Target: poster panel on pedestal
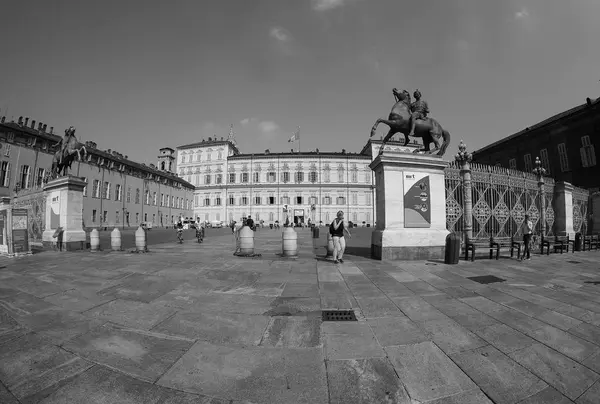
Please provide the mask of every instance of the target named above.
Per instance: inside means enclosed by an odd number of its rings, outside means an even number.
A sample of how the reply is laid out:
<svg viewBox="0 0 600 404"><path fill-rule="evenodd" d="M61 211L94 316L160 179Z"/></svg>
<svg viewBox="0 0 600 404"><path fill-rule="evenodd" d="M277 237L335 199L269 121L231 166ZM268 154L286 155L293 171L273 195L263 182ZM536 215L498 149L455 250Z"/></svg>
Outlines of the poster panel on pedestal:
<svg viewBox="0 0 600 404"><path fill-rule="evenodd" d="M404 228L431 228L431 223L430 178L428 174L424 173L404 172Z"/></svg>
<svg viewBox="0 0 600 404"><path fill-rule="evenodd" d="M12 231L13 239L13 251L16 253L29 251L28 240L28 218L26 209L13 209L13 227Z"/></svg>

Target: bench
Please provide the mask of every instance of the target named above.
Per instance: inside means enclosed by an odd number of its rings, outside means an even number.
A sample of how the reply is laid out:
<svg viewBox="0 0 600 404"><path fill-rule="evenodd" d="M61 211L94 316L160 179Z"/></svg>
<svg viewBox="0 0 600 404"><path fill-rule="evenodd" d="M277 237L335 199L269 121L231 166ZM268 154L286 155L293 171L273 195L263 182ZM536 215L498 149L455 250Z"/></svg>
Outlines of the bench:
<svg viewBox="0 0 600 404"><path fill-rule="evenodd" d="M489 249L490 253L490 260L493 256L493 248L491 245L492 238L473 238L471 239L467 239L465 245L465 260L469 261L469 251L472 251L471 257L471 261L474 261L475 253L478 247L486 249Z"/></svg>
<svg viewBox="0 0 600 404"><path fill-rule="evenodd" d="M517 258L520 258L521 252L521 246L523 243L522 239L521 241L515 240L514 236L512 237L492 237L490 244L491 249L496 249L496 260L500 259L499 258L499 250L504 247L509 248L510 252L511 258L514 257L514 249L517 249Z"/></svg>
<svg viewBox="0 0 600 404"><path fill-rule="evenodd" d="M596 234L594 235L583 236L583 240L582 242L584 252L586 249L586 245L590 251L593 249L597 250L600 249L600 239L599 235Z"/></svg>
<svg viewBox="0 0 600 404"><path fill-rule="evenodd" d="M547 256L550 252L550 247L553 247L555 253L560 249L561 255L565 249L568 253L569 249L570 240L568 235L566 236L554 236L554 238L548 238L542 235L541 246L541 254L545 253L544 252L544 247L546 247Z"/></svg>

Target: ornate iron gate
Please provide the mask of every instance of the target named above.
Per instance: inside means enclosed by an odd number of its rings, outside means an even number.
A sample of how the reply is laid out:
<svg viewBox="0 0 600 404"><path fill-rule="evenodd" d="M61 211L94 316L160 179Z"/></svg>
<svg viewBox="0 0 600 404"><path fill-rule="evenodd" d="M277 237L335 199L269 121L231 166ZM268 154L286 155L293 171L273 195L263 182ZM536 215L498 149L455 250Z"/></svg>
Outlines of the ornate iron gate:
<svg viewBox="0 0 600 404"><path fill-rule="evenodd" d="M550 178L544 177L543 193L541 191L536 174L474 163L470 166L471 174L471 182L473 237L479 238L520 236L525 214L529 214L530 218L534 224L537 235L542 233L541 211L545 208L545 235L554 235L554 210L553 206L554 180ZM463 180L459 166L454 161L445 169L446 207L447 229L452 232L459 232L464 230L463 216L465 211ZM542 194L544 199L542 204Z"/></svg>
<svg viewBox="0 0 600 404"><path fill-rule="evenodd" d="M572 194L573 218L573 227L575 232L581 232L581 234L587 234L588 220L588 215L589 193L588 191L580 188L574 187Z"/></svg>

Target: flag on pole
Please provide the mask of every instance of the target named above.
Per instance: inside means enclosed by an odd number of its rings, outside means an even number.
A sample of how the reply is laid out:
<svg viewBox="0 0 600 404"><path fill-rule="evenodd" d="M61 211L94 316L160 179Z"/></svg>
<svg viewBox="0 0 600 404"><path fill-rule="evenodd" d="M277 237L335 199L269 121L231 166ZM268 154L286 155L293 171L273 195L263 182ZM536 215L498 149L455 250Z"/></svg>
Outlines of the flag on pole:
<svg viewBox="0 0 600 404"><path fill-rule="evenodd" d="M295 131L288 141L289 142L294 142L299 140L300 138L300 128L299 125L296 131Z"/></svg>

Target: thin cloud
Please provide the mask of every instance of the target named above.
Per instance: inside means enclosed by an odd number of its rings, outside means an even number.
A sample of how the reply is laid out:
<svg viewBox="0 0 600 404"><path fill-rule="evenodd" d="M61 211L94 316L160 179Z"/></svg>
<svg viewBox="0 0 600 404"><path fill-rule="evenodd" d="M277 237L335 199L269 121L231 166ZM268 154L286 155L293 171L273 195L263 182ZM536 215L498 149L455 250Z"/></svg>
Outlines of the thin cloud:
<svg viewBox="0 0 600 404"><path fill-rule="evenodd" d="M519 11L515 13L515 18L519 20L523 20L528 18L530 14L529 13L527 9L524 8Z"/></svg>
<svg viewBox="0 0 600 404"><path fill-rule="evenodd" d="M275 122L271 121L261 121L258 125L259 130L263 135L272 136L276 134L280 127Z"/></svg>
<svg viewBox="0 0 600 404"><path fill-rule="evenodd" d="M269 35L273 38L280 42L284 43L289 42L292 38L290 32L285 29L281 27L273 27L270 31Z"/></svg>
<svg viewBox="0 0 600 404"><path fill-rule="evenodd" d="M240 121L240 123L242 126L246 126L257 121L257 119L252 117L248 117L250 118L246 118Z"/></svg>
<svg viewBox="0 0 600 404"><path fill-rule="evenodd" d="M319 11L325 11L340 7L345 5L348 1L349 0L312 0L312 5L314 10Z"/></svg>

